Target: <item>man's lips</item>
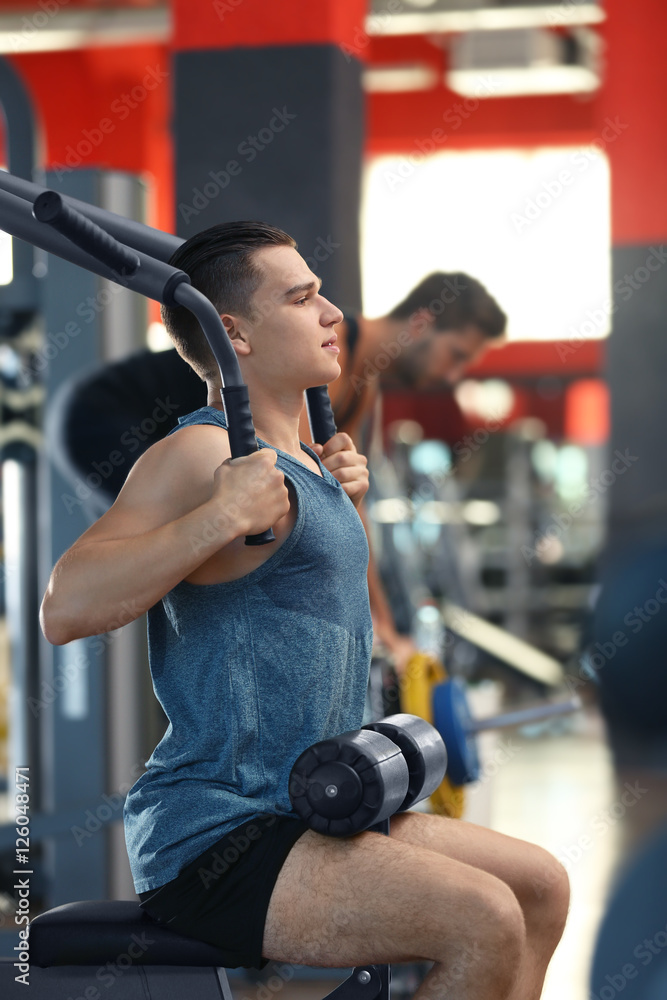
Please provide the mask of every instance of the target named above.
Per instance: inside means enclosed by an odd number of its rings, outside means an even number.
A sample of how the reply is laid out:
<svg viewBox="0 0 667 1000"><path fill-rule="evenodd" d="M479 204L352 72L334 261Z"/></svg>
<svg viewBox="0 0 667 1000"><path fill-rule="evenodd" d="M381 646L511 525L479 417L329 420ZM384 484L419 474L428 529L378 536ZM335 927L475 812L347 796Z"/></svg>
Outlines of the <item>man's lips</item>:
<svg viewBox="0 0 667 1000"><path fill-rule="evenodd" d="M330 350L337 354L340 353L340 349L336 345L337 335L333 334L330 338L322 344L322 348Z"/></svg>

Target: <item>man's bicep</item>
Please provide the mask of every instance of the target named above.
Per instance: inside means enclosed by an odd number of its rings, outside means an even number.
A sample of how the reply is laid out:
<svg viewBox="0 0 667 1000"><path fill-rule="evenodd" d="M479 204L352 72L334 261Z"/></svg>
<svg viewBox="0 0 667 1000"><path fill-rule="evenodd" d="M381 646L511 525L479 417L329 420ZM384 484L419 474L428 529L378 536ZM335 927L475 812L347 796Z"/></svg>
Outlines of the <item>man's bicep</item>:
<svg viewBox="0 0 667 1000"><path fill-rule="evenodd" d="M230 455L227 434L221 428L197 426L183 429L174 435L155 444L140 457L132 468L115 502L76 542L75 546L92 542L132 537L160 527L190 512L209 498L212 487L214 470ZM189 433L189 431L212 431L213 433Z"/></svg>

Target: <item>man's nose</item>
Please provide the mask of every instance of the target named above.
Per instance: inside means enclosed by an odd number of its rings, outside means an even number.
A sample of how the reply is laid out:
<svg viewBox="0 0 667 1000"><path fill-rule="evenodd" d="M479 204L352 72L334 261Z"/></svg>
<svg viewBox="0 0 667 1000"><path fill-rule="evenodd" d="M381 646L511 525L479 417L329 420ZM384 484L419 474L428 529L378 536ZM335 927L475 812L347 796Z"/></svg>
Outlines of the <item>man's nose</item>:
<svg viewBox="0 0 667 1000"><path fill-rule="evenodd" d="M325 304L322 319L326 325L337 324L343 321L344 317L342 311L336 306L328 300L324 298Z"/></svg>

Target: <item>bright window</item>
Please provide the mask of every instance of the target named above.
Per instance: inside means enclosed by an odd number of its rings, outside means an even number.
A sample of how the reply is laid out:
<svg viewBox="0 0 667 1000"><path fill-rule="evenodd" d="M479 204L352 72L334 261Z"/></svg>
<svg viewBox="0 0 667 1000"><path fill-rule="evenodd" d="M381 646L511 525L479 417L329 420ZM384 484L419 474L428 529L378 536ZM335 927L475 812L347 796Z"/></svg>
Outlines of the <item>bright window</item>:
<svg viewBox="0 0 667 1000"><path fill-rule="evenodd" d="M373 158L366 167L362 208L362 265L364 314L374 318L388 312L422 277L434 270L463 271L480 280L508 315L509 340L577 339L606 337L610 328L610 236L608 159L595 146L517 151L442 153L425 157L420 154Z"/></svg>

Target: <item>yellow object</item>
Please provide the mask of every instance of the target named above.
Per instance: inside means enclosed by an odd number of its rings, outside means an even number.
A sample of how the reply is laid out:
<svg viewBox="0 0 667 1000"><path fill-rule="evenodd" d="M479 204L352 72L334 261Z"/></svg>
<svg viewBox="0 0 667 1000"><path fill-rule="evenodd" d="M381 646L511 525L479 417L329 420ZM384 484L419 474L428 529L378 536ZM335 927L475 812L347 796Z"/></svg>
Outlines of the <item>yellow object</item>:
<svg viewBox="0 0 667 1000"><path fill-rule="evenodd" d="M442 663L430 654L418 652L409 659L405 672L401 679L401 710L409 714L417 715L432 724L433 720L432 702L434 686L447 680L447 673ZM446 776L430 798L433 811L438 814L456 818L462 817L464 805L464 787L453 785Z"/></svg>

